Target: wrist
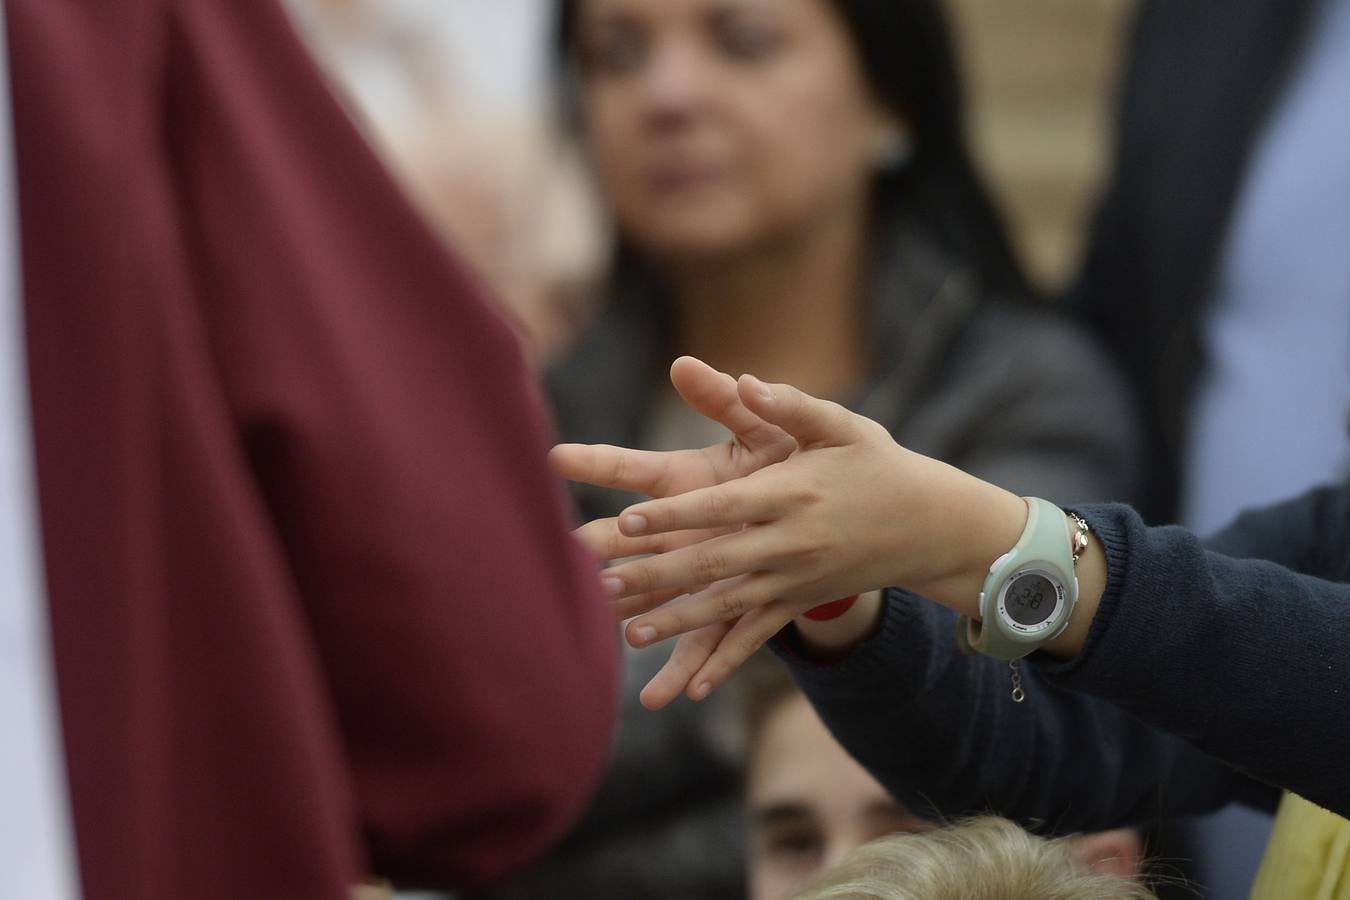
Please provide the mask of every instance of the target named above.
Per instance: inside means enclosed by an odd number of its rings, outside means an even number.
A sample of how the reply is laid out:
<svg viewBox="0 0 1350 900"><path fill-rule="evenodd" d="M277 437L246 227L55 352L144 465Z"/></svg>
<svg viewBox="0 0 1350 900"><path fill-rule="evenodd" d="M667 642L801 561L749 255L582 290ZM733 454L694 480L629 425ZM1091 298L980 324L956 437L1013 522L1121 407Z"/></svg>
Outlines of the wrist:
<svg viewBox="0 0 1350 900"><path fill-rule="evenodd" d="M980 618L979 597L992 563L1016 544L1027 524L1028 510L1026 501L1018 495L977 480L965 501L955 505L949 518L952 526L949 533L951 560L944 574L927 585L914 586L915 591L974 620Z"/></svg>
<svg viewBox="0 0 1350 900"><path fill-rule="evenodd" d="M1107 569L1104 547L1094 531L1089 531L1087 544L1076 566L1079 589L1078 602L1064 631L1044 646L1045 650L1055 656L1066 659L1074 657L1082 650L1105 589Z"/></svg>

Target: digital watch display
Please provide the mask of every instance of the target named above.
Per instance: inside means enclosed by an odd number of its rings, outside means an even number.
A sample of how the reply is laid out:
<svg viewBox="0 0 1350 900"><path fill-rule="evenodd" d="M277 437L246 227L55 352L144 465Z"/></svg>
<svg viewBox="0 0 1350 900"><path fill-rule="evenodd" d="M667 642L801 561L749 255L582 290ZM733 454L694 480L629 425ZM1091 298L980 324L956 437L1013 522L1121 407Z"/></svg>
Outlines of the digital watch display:
<svg viewBox="0 0 1350 900"><path fill-rule="evenodd" d="M993 562L979 598L980 621L962 616L958 623L958 639L964 651L977 652L1010 661L1024 657L1061 633L1067 625L1078 596L1078 584L1074 569L1074 549L1076 545L1063 513L1057 506L1039 498L1025 498L1028 505L1028 520L1021 537L1013 548Z"/></svg>

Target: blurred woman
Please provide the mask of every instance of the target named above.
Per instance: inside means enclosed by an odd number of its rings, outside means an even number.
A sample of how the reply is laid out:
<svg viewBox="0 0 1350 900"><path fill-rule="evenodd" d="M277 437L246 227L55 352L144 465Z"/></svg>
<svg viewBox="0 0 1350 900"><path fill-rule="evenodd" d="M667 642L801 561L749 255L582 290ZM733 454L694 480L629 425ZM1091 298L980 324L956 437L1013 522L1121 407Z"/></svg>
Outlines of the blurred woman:
<svg viewBox="0 0 1350 900"><path fill-rule="evenodd" d="M567 438L644 445L701 446L665 381L666 365L685 352L727 372L751 371L842 402L886 425L906 446L961 465L1013 490L1059 497L1129 496L1135 483L1134 429L1123 389L1092 344L1057 318L1027 302L1027 286L964 147L955 64L937 0L584 0L563 3L562 41L575 75L577 118L618 233L610 306L550 380ZM1065 414L1080 407L1091 411L1081 423Z"/></svg>
<svg viewBox="0 0 1350 900"><path fill-rule="evenodd" d="M1036 306L965 149L955 63L938 0L564 0L558 33L572 108L618 236L608 306L549 379L564 439L664 449L708 444L717 439L666 385L665 368L677 353L695 354L725 372L752 371L838 400L884 424L906 446L958 464L1014 491L1061 499L1129 496L1137 478L1133 417L1126 394L1094 345L1056 316ZM740 891L738 769L709 724L716 711L677 705L657 719L644 719L636 693L663 658L634 651L629 658L630 697L612 774L580 832L560 852L546 881L552 896L736 897ZM617 512L625 498L597 491L580 497L588 517Z"/></svg>

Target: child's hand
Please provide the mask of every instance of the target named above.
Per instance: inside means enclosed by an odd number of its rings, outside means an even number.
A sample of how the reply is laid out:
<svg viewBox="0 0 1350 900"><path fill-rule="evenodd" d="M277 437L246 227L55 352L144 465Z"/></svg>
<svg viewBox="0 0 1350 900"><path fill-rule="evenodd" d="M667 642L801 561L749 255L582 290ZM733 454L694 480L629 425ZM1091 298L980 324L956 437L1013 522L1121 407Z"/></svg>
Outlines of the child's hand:
<svg viewBox="0 0 1350 900"><path fill-rule="evenodd" d="M616 566L605 573L606 587L618 602L640 597L629 609L639 616L627 625L628 642L640 647L677 635L692 635L643 694L648 705L662 705L684 688L697 700L721 683L759 647L793 619L820 603L890 585L905 586L967 613L975 612L981 579L991 560L1016 542L1026 518L1023 500L944 464L900 448L879 424L785 385L769 386L743 375L736 387L744 409L793 437L797 448L785 460L761 467L743 477L633 505L607 526L611 540L658 554ZM691 594L672 604L661 600L687 593Z"/></svg>

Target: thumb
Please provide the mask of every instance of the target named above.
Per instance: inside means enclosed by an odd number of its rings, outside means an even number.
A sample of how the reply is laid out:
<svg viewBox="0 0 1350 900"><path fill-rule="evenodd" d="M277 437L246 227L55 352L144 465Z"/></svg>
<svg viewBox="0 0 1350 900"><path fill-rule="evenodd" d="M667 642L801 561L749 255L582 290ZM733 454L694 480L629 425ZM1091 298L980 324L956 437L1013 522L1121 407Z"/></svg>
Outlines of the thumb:
<svg viewBox="0 0 1350 900"><path fill-rule="evenodd" d="M737 386L741 401L750 410L764 420L781 428L796 439L800 446L824 445L833 446L850 443L858 436L853 414L837 403L816 398L788 384L766 384L748 373L739 379Z"/></svg>

